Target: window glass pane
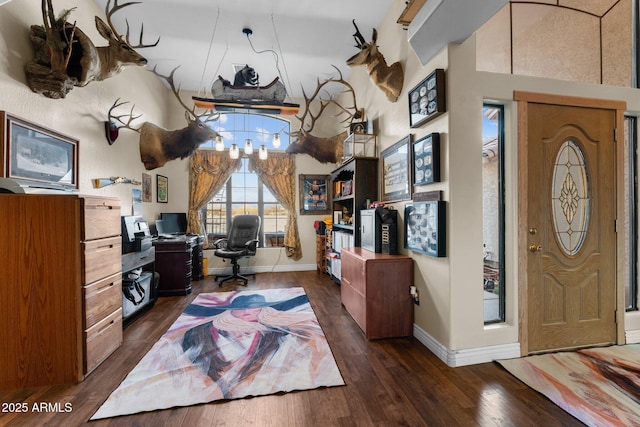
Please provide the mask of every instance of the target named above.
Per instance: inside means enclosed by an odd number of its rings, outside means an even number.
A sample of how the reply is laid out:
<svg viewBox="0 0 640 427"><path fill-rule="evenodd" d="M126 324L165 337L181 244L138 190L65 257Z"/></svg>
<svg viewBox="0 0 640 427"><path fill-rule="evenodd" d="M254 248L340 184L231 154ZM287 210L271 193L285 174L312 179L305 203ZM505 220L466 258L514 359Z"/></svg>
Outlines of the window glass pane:
<svg viewBox="0 0 640 427"><path fill-rule="evenodd" d="M485 323L504 322L504 258L503 254L504 240L504 229L503 222L504 214L502 168L502 157L503 113L502 106L493 106L486 103L483 110L482 186L483 195L482 199L483 231L483 289L484 319Z"/></svg>
<svg viewBox="0 0 640 427"><path fill-rule="evenodd" d="M205 229L209 238L210 245L216 239L227 235L227 219L226 196L226 186L223 187L213 198L208 204L203 214L205 223Z"/></svg>
<svg viewBox="0 0 640 427"><path fill-rule="evenodd" d="M578 144L572 139L568 139L562 145L557 154L554 166L551 194L552 200L552 215L555 234L560 247L567 256L576 255L582 247L587 233L590 213L589 194L589 181L584 156Z"/></svg>
<svg viewBox="0 0 640 427"><path fill-rule="evenodd" d="M265 187L263 189L263 201L265 204L268 203L276 203L277 201L274 195Z"/></svg>
<svg viewBox="0 0 640 427"><path fill-rule="evenodd" d="M290 140L288 134L290 131L290 123L282 119L264 115L241 113L221 113L219 119L213 122L209 122L208 125L223 137L225 148L228 149L234 142L243 151L246 139L251 139L254 150L259 148L260 145L264 145L269 150L284 151L288 146ZM215 148L215 141L207 141L199 147L204 148ZM273 145L273 140L276 133L280 136L280 143L277 147Z"/></svg>
<svg viewBox="0 0 640 427"><path fill-rule="evenodd" d="M622 236L626 250L623 255L625 268L623 272L625 288L625 307L627 311L638 310L638 288L637 283L638 261L638 215L637 160L637 119L634 117L625 117L624 126L624 139L625 153L624 172L625 176L624 191L628 202L624 204L624 226L625 232Z"/></svg>

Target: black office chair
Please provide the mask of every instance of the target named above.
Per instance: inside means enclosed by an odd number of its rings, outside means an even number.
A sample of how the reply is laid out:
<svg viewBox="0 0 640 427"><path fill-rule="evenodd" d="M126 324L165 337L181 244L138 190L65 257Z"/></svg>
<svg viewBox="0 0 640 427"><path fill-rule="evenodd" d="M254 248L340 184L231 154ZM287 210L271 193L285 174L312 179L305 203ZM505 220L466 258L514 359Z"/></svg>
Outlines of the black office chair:
<svg viewBox="0 0 640 427"><path fill-rule="evenodd" d="M224 282L231 281L237 282L240 281L247 285L248 278L239 274L240 267L237 262L239 258L254 256L259 243L259 233L261 222L260 216L255 215L238 215L233 218L231 226L227 237L216 240L214 243L215 250L214 255L225 259L230 259L233 267L233 274L220 279L220 276L216 276L215 280L218 281L221 287Z"/></svg>

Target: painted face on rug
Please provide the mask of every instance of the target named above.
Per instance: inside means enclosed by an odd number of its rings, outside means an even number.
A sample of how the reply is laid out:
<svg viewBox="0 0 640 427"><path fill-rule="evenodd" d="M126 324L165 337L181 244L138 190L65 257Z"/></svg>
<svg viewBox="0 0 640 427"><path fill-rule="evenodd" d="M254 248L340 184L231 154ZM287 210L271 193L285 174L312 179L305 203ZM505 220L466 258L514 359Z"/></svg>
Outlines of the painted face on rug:
<svg viewBox="0 0 640 427"><path fill-rule="evenodd" d="M246 309L232 310L231 312L233 316L246 321L250 322L254 322L258 321L258 317L260 312L263 308L249 308L251 309Z"/></svg>

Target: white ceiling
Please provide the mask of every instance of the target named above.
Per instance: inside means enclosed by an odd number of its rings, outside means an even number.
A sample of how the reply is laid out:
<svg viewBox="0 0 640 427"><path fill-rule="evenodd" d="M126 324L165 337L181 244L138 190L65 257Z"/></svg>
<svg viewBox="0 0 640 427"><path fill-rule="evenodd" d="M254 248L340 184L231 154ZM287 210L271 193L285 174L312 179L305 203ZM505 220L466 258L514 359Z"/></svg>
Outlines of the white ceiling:
<svg viewBox="0 0 640 427"><path fill-rule="evenodd" d="M314 88L318 78L323 79L337 74L332 65L337 66L346 78L351 71L344 61L357 52L352 35L355 31L352 22L354 18L364 37L369 42L373 28L379 26L394 0L143 0L140 4L129 6L114 14L113 21L123 34L126 28L125 17L131 28L131 42L137 43L141 24L144 23L144 42L150 43L161 37L158 46L136 50L148 59L150 68L156 65L161 73L166 74L179 65L174 78L181 88L198 92L198 96L209 96L211 84L219 75L233 82L235 64L253 66L260 75L260 84L267 84L278 76L284 81L290 96L301 97L301 84L309 94ZM278 68L274 55L269 52L259 54L253 51L242 28L250 28L253 33L249 38L257 51L274 50L278 57ZM107 0L95 0L103 10ZM127 0L119 0L122 5Z"/></svg>

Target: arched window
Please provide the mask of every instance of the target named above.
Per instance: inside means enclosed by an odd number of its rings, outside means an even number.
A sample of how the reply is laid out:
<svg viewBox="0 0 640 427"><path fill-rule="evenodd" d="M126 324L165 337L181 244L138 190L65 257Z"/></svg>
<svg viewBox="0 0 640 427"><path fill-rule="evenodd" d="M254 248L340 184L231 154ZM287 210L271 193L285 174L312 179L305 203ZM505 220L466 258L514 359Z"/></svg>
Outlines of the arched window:
<svg viewBox="0 0 640 427"><path fill-rule="evenodd" d="M261 247L282 247L287 217L287 212L274 196L263 184L257 175L248 168L248 159L244 154L245 141L250 138L254 151L264 144L268 152L285 150L289 143L290 125L288 121L271 116L241 113L222 113L219 120L210 124L223 138L224 149L227 153L233 143L238 146L242 162L241 167L216 194L203 211L204 224L210 243L218 238L226 236L233 216L239 214L257 214L262 218ZM211 141L200 146L205 149L215 149L216 141ZM279 134L281 144L276 148L272 142L275 134Z"/></svg>

